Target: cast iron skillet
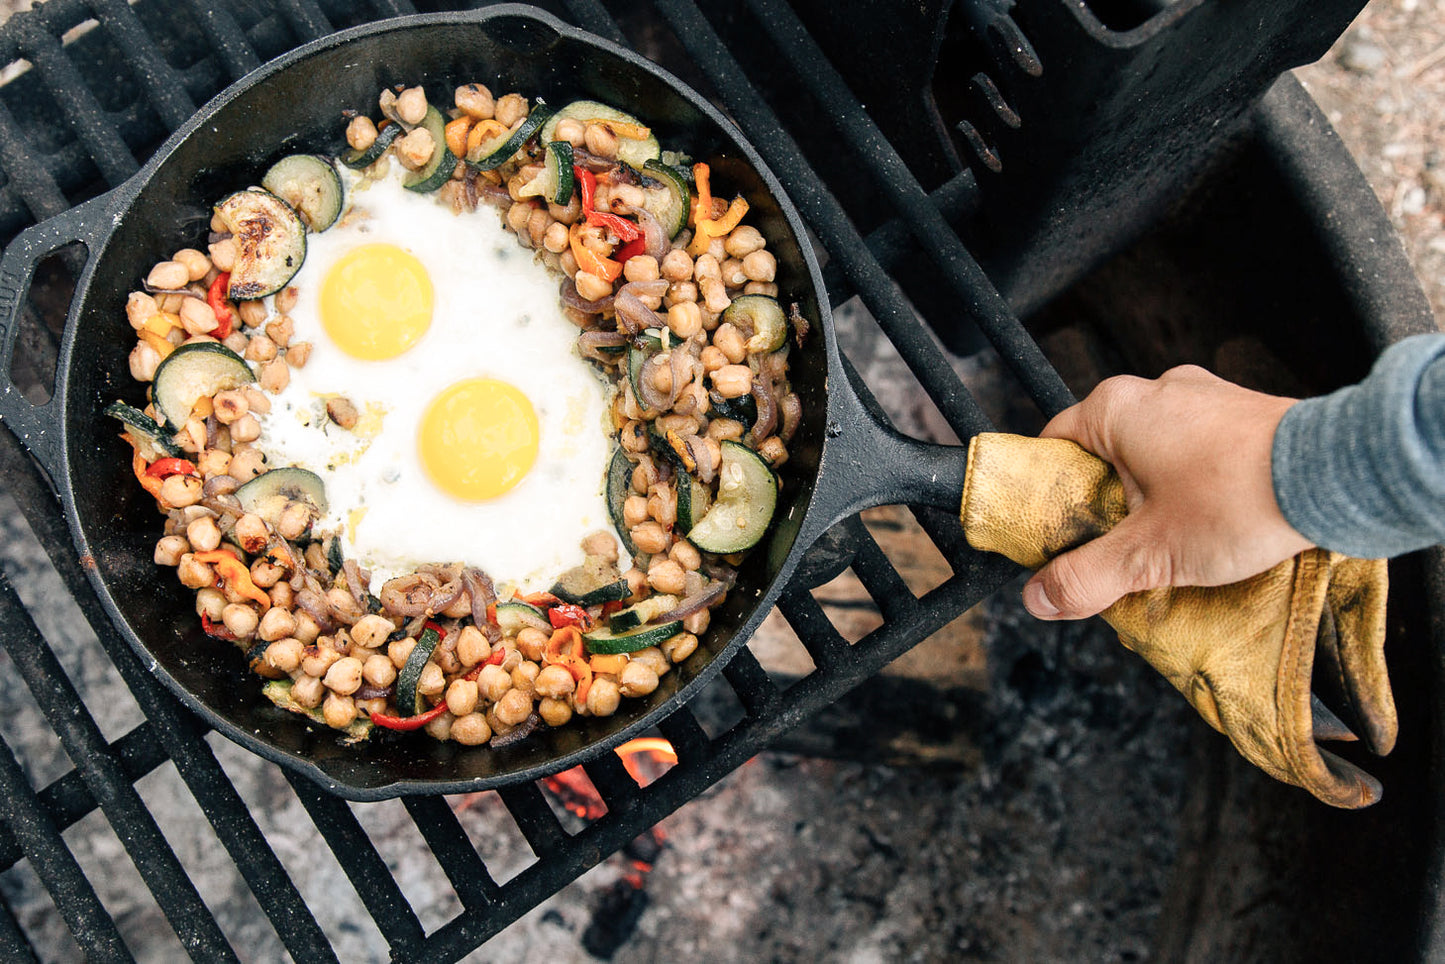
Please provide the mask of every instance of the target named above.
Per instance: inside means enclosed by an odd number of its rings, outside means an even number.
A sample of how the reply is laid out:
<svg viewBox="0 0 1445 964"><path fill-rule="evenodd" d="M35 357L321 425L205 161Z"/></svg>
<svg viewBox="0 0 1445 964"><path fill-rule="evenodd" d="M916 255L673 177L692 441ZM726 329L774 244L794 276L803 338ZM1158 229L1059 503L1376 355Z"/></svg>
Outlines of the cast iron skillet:
<svg viewBox="0 0 1445 964"><path fill-rule="evenodd" d="M478 12L407 17L347 30L298 48L234 84L192 118L126 184L20 234L0 261L0 415L45 471L67 514L75 544L97 593L119 631L183 702L230 739L353 800L374 800L408 794L476 791L548 775L601 754L663 718L700 689L761 622L806 550L831 524L869 505L909 502L957 507L964 467L961 449L930 446L899 435L866 415L841 366L820 274L799 217L762 161L731 122L678 80L627 50L576 30L533 8L505 5ZM126 365L132 341L123 304L158 257L204 238L213 201L239 185L256 183L268 164L287 152L337 150L344 109L370 106L383 85L422 83L435 98L472 79L560 104L580 96L600 100L647 119L662 141L710 162L721 191L742 191L779 262L778 282L785 298L798 300L813 329L802 351L794 350L791 378L804 407L772 530L750 557L697 652L646 699L626 701L616 716L545 729L507 749L467 748L419 737L340 747L334 733L270 705L233 646L206 638L197 626L192 594L151 560L160 518L129 472L130 454L102 409L111 400L141 398ZM32 406L10 382L17 314L38 260L74 240L89 251L63 335L52 401Z"/></svg>

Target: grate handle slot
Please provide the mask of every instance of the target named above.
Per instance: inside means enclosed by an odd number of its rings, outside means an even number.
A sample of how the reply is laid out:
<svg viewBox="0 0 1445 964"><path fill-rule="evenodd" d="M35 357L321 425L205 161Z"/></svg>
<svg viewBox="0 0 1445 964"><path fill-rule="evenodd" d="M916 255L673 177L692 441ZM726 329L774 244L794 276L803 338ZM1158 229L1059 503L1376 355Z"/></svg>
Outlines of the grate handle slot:
<svg viewBox="0 0 1445 964"><path fill-rule="evenodd" d="M619 756L613 751L581 765L611 814L625 809L637 799L639 787L625 768Z"/></svg>
<svg viewBox="0 0 1445 964"><path fill-rule="evenodd" d="M764 715L776 704L780 693L750 650L743 646L723 669L723 674L736 693L746 712L751 718Z"/></svg>
<svg viewBox="0 0 1445 964"><path fill-rule="evenodd" d="M710 751L710 742L706 732L690 709L683 705L659 722L658 729L662 736L671 743L681 763L691 765L706 758Z"/></svg>
<svg viewBox="0 0 1445 964"><path fill-rule="evenodd" d="M565 830L536 783L525 783L501 788L497 792L534 854L545 860L562 849L569 838Z"/></svg>
<svg viewBox="0 0 1445 964"><path fill-rule="evenodd" d="M404 805L443 869L464 906L470 908L491 904L498 897L499 889L445 798L441 796L425 797L409 796L404 799Z"/></svg>

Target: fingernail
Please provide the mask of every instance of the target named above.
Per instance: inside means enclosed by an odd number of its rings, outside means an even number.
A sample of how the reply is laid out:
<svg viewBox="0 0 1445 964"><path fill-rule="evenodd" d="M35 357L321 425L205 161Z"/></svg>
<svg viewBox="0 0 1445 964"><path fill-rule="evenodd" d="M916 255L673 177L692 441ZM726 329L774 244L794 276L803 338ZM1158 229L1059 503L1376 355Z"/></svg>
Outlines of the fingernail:
<svg viewBox="0 0 1445 964"><path fill-rule="evenodd" d="M1058 616L1060 611L1049 599L1041 583L1031 581L1025 585L1022 595L1023 603L1032 616L1043 619L1050 619Z"/></svg>

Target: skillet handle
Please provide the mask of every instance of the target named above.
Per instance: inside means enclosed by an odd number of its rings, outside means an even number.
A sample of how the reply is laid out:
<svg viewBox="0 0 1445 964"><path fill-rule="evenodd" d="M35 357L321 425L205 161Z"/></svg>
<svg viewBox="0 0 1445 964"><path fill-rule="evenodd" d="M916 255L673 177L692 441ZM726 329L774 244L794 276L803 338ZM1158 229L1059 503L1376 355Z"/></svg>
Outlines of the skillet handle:
<svg viewBox="0 0 1445 964"><path fill-rule="evenodd" d="M800 545L810 545L836 523L866 508L895 504L925 505L949 510L959 515L967 465L968 446L928 443L902 434L884 423L864 405L848 379L835 379L830 386L826 433L828 437L818 483L796 541Z"/></svg>
<svg viewBox="0 0 1445 964"><path fill-rule="evenodd" d="M76 241L86 245L88 259L97 241L112 229L113 192L106 193L30 227L18 234L0 257L0 422L4 423L43 468L54 490L58 479L64 479L64 454L62 440L63 372L57 372L55 390L50 400L40 405L29 402L11 380L11 369L19 331L20 314L39 262L58 250Z"/></svg>

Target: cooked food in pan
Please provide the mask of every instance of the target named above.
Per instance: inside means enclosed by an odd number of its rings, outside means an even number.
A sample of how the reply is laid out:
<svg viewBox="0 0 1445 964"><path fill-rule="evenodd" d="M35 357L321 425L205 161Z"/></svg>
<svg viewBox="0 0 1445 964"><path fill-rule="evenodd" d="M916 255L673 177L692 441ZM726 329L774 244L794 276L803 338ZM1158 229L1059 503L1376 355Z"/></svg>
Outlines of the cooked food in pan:
<svg viewBox="0 0 1445 964"><path fill-rule="evenodd" d="M778 297L775 262L743 199L715 194L709 167L665 149L644 121L592 100L552 107L469 82L438 103L419 87L381 91L376 112L347 118L341 156L292 155L215 203L210 236L156 264L124 309L136 338L129 369L147 393L110 406L133 450L133 471L165 518L154 556L192 590L205 633L237 644L274 703L360 740L382 728L495 747L581 716L614 714L622 698L646 695L696 648L746 552L767 532L801 406L788 381L789 344L806 333L797 308Z"/></svg>

